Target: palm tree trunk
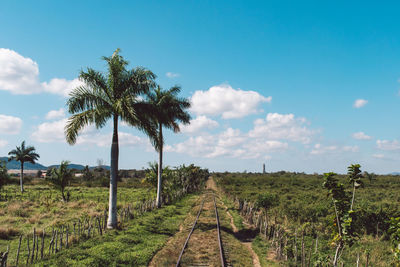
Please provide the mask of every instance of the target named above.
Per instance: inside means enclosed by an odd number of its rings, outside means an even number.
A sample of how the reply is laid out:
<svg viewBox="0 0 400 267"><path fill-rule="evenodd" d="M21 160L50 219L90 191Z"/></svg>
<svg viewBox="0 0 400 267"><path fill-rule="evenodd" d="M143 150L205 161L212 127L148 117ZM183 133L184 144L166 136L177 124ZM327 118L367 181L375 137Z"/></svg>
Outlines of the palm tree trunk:
<svg viewBox="0 0 400 267"><path fill-rule="evenodd" d="M112 143L111 150L111 163L110 178L109 201L109 213L107 225L107 229L112 229L117 227L117 186L118 164L119 151L118 144L118 115L114 115L114 123Z"/></svg>
<svg viewBox="0 0 400 267"><path fill-rule="evenodd" d="M20 185L21 193L25 192L24 191L23 184L23 175L24 163L25 162L21 161L21 168L20 172L21 170L20 177Z"/></svg>
<svg viewBox="0 0 400 267"><path fill-rule="evenodd" d="M159 153L158 172L158 178L157 191L157 195L156 204L159 209L161 207L161 203L162 185L162 160L163 146L162 129L162 125L160 122L159 129Z"/></svg>

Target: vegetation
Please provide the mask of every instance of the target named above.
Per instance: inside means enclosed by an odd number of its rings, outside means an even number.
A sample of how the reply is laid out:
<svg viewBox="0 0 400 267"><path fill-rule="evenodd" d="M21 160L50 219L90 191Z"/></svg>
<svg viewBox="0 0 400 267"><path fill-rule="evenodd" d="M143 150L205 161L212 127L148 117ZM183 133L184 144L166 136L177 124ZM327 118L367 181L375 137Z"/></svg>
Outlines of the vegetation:
<svg viewBox="0 0 400 267"><path fill-rule="evenodd" d="M164 142L163 131L163 127L173 130L175 133L181 131L178 122L186 124L190 123L190 116L186 111L190 106L190 102L184 98L180 98L177 96L181 89L177 86L175 86L166 91L162 90L159 85L156 90L150 91L147 95L147 100L151 106L149 113L154 123L157 127L158 132L156 138L153 142L155 145L156 150L159 154L157 184L157 199L156 197L157 207L161 207L162 176L163 148Z"/></svg>
<svg viewBox="0 0 400 267"><path fill-rule="evenodd" d="M113 122L113 133L111 151L110 191L109 208L109 216L107 227L114 229L117 225L117 183L119 151L118 144L118 122L120 119L132 126L144 131L150 136L155 136L154 128L150 125L145 113L143 111L144 102L139 100L138 96L147 92L154 86L154 81L155 75L150 71L140 67L129 70L126 69L128 62L119 55L119 49L117 49L111 57L103 57L108 66L108 71L107 76L90 68L86 71L81 71L79 78L84 82L84 85L73 90L67 103L69 111L72 115L69 119L65 128L66 137L68 144L74 144L79 133L83 128L89 124L94 124L98 128L103 127L110 118Z"/></svg>
<svg viewBox="0 0 400 267"><path fill-rule="evenodd" d="M70 194L68 190L67 194L67 198L65 195L65 189L68 184L69 184L73 177L73 173L72 169L68 169L69 162L67 161L62 161L60 167L58 168L54 168L49 171L48 172L48 176L45 178L58 190L60 190L62 197L63 201L65 202L69 201L70 197Z"/></svg>
<svg viewBox="0 0 400 267"><path fill-rule="evenodd" d="M399 243L396 235L399 226L395 223L400 214L399 202L400 180L399 176L381 175L374 175L372 179L363 180L364 187L359 187L353 195L354 185L350 180L352 173L341 175L327 174L323 175L286 172L282 171L268 174L234 173L218 173L214 175L216 182L229 198L239 200L245 200L251 203L262 203L263 196L268 195L279 197L279 201L268 209L269 223L268 229L284 229L287 242L285 253L289 255L289 261L281 264L286 265L295 265L295 260L290 260L296 248L293 244L297 243L297 260L301 261L302 255L300 251L302 235L304 234L304 251L307 258L309 251L311 256L310 261L317 266L323 266L332 264L339 240L338 233L338 225L346 227L339 231L343 234L345 230L348 240L342 252L337 264L354 265L359 257L360 265L365 264L368 259L370 266L388 266L397 262L393 256ZM275 255L273 260L278 261L273 248L273 237L269 238L262 235L257 244L258 248L263 247L263 252L260 258ZM327 191L321 186L324 180L330 180L332 191L328 189L329 197L327 197ZM337 223L335 206L343 214L339 216L341 222ZM255 206L255 214L261 214L263 205ZM349 211L354 194L354 200L353 211ZM332 194L336 195L332 201ZM314 249L317 241L317 250Z"/></svg>
<svg viewBox="0 0 400 267"><path fill-rule="evenodd" d="M196 195L190 195L175 203L145 214L130 221L123 231L119 231L113 230L108 232L103 236L94 237L67 250L63 250L54 256L37 265L44 266L147 266L154 254L162 248L170 237L178 231L181 223L186 217L197 197Z"/></svg>
<svg viewBox="0 0 400 267"><path fill-rule="evenodd" d="M12 150L8 153L9 157L8 161L14 160L19 161L21 166L20 169L21 170L20 177L20 188L21 192L24 192L23 181L23 177L24 163L27 162L34 164L36 160L41 156L35 152L35 148L32 146L25 147L25 142L24 140L19 148L17 145L16 149Z"/></svg>
<svg viewBox="0 0 400 267"><path fill-rule="evenodd" d="M8 182L8 176L7 172L6 163L2 161L0 161L0 191L4 185Z"/></svg>
<svg viewBox="0 0 400 267"><path fill-rule="evenodd" d="M183 165L175 168L165 167L162 172L163 177L162 198L164 203L169 203L169 201L172 197L175 192L182 192L182 194L192 193L197 191L201 189L204 185L209 176L209 173L207 169L203 169L192 164L188 166ZM157 175L158 167L157 163L150 163L149 166L150 168L146 170L146 176L144 180L153 185L153 186L157 185L158 180Z"/></svg>

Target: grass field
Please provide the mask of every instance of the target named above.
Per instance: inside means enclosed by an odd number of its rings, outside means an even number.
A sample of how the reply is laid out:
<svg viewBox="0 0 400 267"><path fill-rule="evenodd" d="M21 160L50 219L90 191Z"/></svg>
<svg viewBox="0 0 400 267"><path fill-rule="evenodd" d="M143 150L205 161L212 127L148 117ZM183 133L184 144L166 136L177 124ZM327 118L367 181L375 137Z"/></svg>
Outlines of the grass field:
<svg viewBox="0 0 400 267"><path fill-rule="evenodd" d="M14 260L18 245L19 235L25 236L31 235L34 228L39 232L44 231L50 235L51 229L75 222L80 219L102 215L108 205L108 188L104 187L95 187L75 186L67 188L71 195L70 202L62 202L60 192L37 180L35 185L25 185L26 192L21 194L17 185L8 185L3 188L2 196L7 195L9 201L0 201L0 251L5 251L7 246L10 245L11 253L9 257L9 262ZM138 188L118 187L118 208L131 204L154 198L155 194L154 188L143 186ZM25 258L26 244L23 243L20 257Z"/></svg>
<svg viewBox="0 0 400 267"><path fill-rule="evenodd" d="M301 173L293 173L281 172L268 174L233 174L227 173L214 175L216 182L223 191L231 197L236 197L256 203L260 195L273 194L278 200L275 206L270 208L268 212L271 221L283 227L290 236L294 236L295 231L299 232L305 231L305 249L311 256L314 262L326 262L334 252L330 244L334 217L334 212L331 199L327 197L327 193L322 187L323 179L321 175L308 175ZM364 179L365 186L357 190L355 200L354 208L358 213L359 239L351 248L346 247L341 258L345 264L354 264L359 253L361 263L365 264L367 255L371 266L387 266L394 263L393 255L387 230L390 217L400 216L400 176L377 176L372 180ZM269 251L269 245L267 240L257 238L253 244L257 253L263 252L262 259L267 258ZM345 176L340 176L340 180L350 189L352 189ZM316 236L318 236L318 253L314 253ZM283 265L291 263L286 261Z"/></svg>

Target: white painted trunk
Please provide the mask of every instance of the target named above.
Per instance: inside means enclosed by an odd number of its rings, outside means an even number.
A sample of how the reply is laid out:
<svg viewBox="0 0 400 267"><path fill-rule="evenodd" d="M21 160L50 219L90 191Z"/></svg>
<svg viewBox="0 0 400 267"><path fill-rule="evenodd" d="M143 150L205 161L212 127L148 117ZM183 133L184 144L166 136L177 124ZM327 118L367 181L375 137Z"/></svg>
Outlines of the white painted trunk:
<svg viewBox="0 0 400 267"><path fill-rule="evenodd" d="M161 200L162 194L162 155L163 151L162 136L162 126L160 123L159 128L159 140L160 144L159 151L158 172L157 193L156 204L157 208L160 208L162 203L162 198Z"/></svg>
<svg viewBox="0 0 400 267"><path fill-rule="evenodd" d="M113 229L117 227L117 186L118 164L119 151L118 142L118 116L114 114L114 128L112 141L111 152L111 163L110 178L109 201L109 211L107 225L107 229Z"/></svg>

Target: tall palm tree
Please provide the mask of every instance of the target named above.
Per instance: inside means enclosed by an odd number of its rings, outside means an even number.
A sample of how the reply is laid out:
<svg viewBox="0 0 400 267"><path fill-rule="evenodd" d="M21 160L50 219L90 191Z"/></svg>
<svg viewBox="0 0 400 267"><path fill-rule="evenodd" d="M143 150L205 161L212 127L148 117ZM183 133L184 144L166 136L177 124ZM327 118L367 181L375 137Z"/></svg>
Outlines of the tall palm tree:
<svg viewBox="0 0 400 267"><path fill-rule="evenodd" d="M88 68L87 71L81 71L79 78L84 82L84 85L76 88L70 93L70 97L67 103L69 111L72 115L69 119L65 128L66 139L69 144L74 144L79 133L87 124L95 124L96 128L101 128L106 125L107 120L112 118L113 124L113 132L111 150L110 190L109 197L109 215L107 225L108 229L117 227L117 186L118 164L119 151L118 138L118 121L120 119L137 128L144 131L150 136L155 135L155 130L146 118L146 114L142 112L142 107L146 105L137 96L148 92L154 85L155 75L150 71L141 67L133 68L131 71L126 69L128 62L119 55L119 49L117 49L111 57L103 57L108 66L108 73L105 75L98 71Z"/></svg>
<svg viewBox="0 0 400 267"><path fill-rule="evenodd" d="M178 95L181 90L180 86L175 86L165 91L159 86L154 90L147 94L148 101L151 105L151 109L150 113L152 118L153 123L157 125L158 130L156 139L151 140L159 154L157 186L157 197L156 201L157 207L161 207L162 177L163 146L164 145L163 130L162 132L163 126L176 132L180 132L180 128L178 122L185 124L189 124L190 120L190 114L186 111L190 106L190 102L185 98L179 98Z"/></svg>
<svg viewBox="0 0 400 267"><path fill-rule="evenodd" d="M24 163L27 162L34 164L37 159L41 157L35 152L35 148L32 146L25 147L25 142L24 140L19 148L17 145L16 149L11 150L8 154L10 156L7 161L15 160L20 162L21 166L20 171L21 171L20 176L20 183L21 193L25 192L24 191L23 182L23 178L24 174L23 173L24 167Z"/></svg>

